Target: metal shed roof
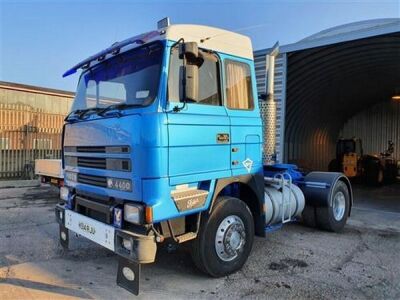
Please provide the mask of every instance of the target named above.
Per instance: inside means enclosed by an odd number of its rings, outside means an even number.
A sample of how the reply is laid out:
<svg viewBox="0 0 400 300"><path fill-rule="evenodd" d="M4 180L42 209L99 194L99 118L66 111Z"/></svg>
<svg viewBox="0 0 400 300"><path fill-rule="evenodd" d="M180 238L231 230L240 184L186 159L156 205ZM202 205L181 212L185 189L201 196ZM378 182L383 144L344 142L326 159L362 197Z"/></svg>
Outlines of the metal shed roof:
<svg viewBox="0 0 400 300"><path fill-rule="evenodd" d="M375 36L388 34L400 31L400 18L387 18L383 19L376 19L356 22L338 26L324 30L303 39L295 43L284 45L279 48L280 53L285 53L334 44L354 40L366 38ZM266 49L256 50L253 55L260 55L267 54L272 48L268 48Z"/></svg>
<svg viewBox="0 0 400 300"><path fill-rule="evenodd" d="M12 82L0 81L0 89L4 89L11 90L20 91L38 94L48 95L59 96L67 98L74 98L75 94L74 92L49 88L42 87L24 84L16 83Z"/></svg>

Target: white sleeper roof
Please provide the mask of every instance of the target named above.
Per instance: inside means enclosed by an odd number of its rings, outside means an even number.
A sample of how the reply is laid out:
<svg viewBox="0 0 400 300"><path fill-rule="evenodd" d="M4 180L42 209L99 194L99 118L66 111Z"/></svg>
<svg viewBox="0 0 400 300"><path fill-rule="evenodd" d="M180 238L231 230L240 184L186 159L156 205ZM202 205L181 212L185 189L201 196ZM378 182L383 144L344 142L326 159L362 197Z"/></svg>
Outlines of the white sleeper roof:
<svg viewBox="0 0 400 300"><path fill-rule="evenodd" d="M253 53L251 41L249 37L237 33L213 27L198 25L192 25L181 24L177 25L172 25L165 28L165 38L167 39L176 41L182 38L187 42L192 41L198 43L199 47L208 49L253 60Z"/></svg>
<svg viewBox="0 0 400 300"><path fill-rule="evenodd" d="M253 51L251 41L249 37L222 29L199 25L183 25L173 25L154 31L141 34L113 44L109 47L82 61L65 72L62 77L65 77L75 73L80 68L92 66L102 60L107 59L113 55L122 52L122 48L126 50L133 45L139 45L158 40L167 40L177 41L182 38L187 42L197 42L200 48L203 48L248 59L253 60Z"/></svg>

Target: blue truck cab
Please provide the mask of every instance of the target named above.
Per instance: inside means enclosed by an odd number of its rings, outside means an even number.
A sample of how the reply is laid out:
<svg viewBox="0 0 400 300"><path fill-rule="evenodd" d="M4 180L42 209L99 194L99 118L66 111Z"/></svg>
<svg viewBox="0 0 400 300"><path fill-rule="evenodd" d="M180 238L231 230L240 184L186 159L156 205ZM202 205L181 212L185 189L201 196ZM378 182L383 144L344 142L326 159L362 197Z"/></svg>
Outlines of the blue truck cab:
<svg viewBox="0 0 400 300"><path fill-rule="evenodd" d="M60 243L67 249L70 230L119 254L117 283L137 295L141 264L154 262L158 244L165 242L180 244L186 242L191 242L194 263L202 271L216 277L235 272L243 266L251 250L254 235L264 236L267 229L295 219L304 218L322 228L337 231L343 227L350 212L352 198L350 184L342 174L317 172L304 176L300 172L292 179L296 166L284 167L262 166L263 129L256 86L252 47L249 37L220 29L196 25L164 25L158 29L117 43L78 64L66 72L64 77L82 69L73 106L66 120L63 132L63 165L65 173L65 185L60 191L61 202L56 208L56 218L60 225Z"/></svg>

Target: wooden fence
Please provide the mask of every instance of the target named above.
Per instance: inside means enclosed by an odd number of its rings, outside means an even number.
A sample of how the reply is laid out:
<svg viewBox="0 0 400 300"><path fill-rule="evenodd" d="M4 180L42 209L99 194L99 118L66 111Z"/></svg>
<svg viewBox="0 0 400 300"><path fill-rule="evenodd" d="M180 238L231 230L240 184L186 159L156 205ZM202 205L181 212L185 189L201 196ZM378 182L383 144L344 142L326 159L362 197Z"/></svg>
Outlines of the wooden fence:
<svg viewBox="0 0 400 300"><path fill-rule="evenodd" d="M50 158L56 159L61 157L61 133L65 115L45 112L43 109L34 108L28 105L0 103L0 179L23 178L32 178L34 174L34 163L35 159Z"/></svg>

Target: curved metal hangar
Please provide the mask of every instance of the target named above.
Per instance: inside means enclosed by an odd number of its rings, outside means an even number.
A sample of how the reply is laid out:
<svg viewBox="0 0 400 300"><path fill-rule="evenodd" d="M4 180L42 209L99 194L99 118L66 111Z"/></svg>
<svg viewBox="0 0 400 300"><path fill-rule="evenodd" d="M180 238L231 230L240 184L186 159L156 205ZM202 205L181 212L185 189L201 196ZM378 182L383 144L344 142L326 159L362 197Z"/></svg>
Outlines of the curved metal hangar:
<svg viewBox="0 0 400 300"><path fill-rule="evenodd" d="M400 19L379 19L348 24L332 28L313 35L294 44L279 46L254 52L259 93L267 96L263 102L266 142L265 161L294 162L305 168L326 170L331 159L335 157L335 145L339 137L348 138L357 137L363 140L364 153L379 153L386 149L388 140L392 140L395 145L394 157L400 160ZM270 122L275 114L277 122Z"/></svg>

